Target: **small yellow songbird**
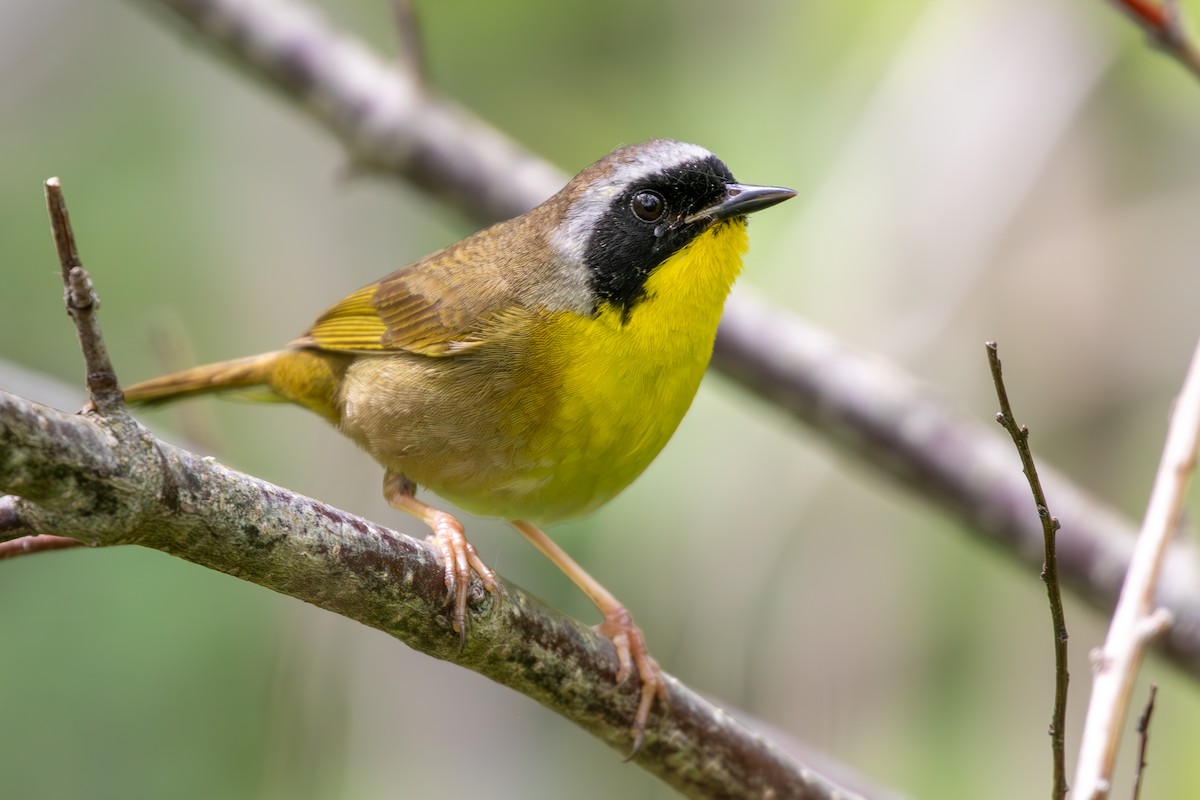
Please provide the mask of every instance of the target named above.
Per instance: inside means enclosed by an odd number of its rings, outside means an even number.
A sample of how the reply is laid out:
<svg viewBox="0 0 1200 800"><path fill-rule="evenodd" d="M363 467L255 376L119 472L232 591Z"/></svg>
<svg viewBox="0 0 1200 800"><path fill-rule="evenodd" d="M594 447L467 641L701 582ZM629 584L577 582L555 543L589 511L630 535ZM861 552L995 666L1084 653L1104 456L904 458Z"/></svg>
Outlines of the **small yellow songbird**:
<svg viewBox="0 0 1200 800"><path fill-rule="evenodd" d="M414 497L419 484L474 513L508 520L586 593L604 615L598 630L615 643L621 682L637 667L643 689L631 732L638 749L655 695L664 693L664 678L623 605L535 526L587 515L611 499L636 478L664 447L689 407L708 363L723 306L747 250L746 215L794 196L792 189L738 184L724 163L702 147L660 138L616 150L582 171L558 193L525 215L490 227L358 290L324 312L306 333L282 350L195 368L131 386L125 392L128 402L150 404L201 393L257 389L312 410L339 428L385 467L384 492L390 504L427 523L444 565L454 630L465 636L468 590L473 571L491 592L497 580L465 537L460 522Z"/></svg>

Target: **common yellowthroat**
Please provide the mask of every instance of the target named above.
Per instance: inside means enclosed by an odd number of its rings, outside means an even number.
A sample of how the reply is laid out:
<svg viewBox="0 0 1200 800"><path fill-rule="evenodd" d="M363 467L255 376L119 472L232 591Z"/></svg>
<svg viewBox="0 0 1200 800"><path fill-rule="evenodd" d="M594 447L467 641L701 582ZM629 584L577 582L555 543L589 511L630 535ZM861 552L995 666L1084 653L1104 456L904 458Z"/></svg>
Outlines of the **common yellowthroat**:
<svg viewBox="0 0 1200 800"><path fill-rule="evenodd" d="M203 366L130 386L124 393L130 403L156 403L202 393L255 389L315 411L360 445L385 468L384 493L390 504L426 522L443 561L454 629L465 636L467 598L472 572L493 592L496 576L480 559L455 518L415 498L420 484L475 514L506 519L582 588L604 615L598 630L613 641L619 660L618 682L638 669L642 693L631 731L637 751L655 695L665 694L665 683L640 631L623 605L535 526L587 515L611 499L636 478L664 447L690 405L709 361L724 302L747 250L746 215L794 196L792 189L738 184L724 163L700 146L660 138L616 150L583 170L552 198L520 217L492 226L362 288L325 311L306 333L279 351Z"/></svg>

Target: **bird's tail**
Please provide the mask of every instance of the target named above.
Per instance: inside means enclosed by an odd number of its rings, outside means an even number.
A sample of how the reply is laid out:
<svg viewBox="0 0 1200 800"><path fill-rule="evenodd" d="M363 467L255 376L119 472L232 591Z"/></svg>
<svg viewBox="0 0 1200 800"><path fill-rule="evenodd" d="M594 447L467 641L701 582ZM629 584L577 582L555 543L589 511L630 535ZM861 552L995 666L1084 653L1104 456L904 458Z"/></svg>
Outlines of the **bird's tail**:
<svg viewBox="0 0 1200 800"><path fill-rule="evenodd" d="M195 395L240 390L263 395L262 399L285 400L270 389L270 379L279 351L203 365L134 384L124 389L125 398L128 403L142 405L156 405Z"/></svg>

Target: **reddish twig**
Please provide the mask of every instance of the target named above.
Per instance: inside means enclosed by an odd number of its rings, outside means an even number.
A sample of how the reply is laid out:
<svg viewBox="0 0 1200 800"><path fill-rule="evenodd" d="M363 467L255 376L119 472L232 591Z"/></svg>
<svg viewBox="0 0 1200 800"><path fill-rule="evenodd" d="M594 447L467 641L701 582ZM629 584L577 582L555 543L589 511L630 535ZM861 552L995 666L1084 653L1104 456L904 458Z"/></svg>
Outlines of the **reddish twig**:
<svg viewBox="0 0 1200 800"><path fill-rule="evenodd" d="M1114 5L1143 29L1156 46L1176 59L1194 75L1200 79L1200 51L1192 41L1177 1L1154 2L1150 0L1112 0Z"/></svg>
<svg viewBox="0 0 1200 800"><path fill-rule="evenodd" d="M24 536L10 541L0 542L0 561L34 553L84 546L82 542L68 537L49 535Z"/></svg>

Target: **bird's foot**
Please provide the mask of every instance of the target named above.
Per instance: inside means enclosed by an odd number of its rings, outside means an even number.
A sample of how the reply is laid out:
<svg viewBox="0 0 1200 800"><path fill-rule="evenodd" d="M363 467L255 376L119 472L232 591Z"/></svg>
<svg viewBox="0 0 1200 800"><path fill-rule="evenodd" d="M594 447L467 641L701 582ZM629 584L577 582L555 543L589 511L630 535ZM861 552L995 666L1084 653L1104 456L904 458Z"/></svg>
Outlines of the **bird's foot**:
<svg viewBox="0 0 1200 800"><path fill-rule="evenodd" d="M641 683L641 693L638 707L630 731L634 741L628 758L634 757L642 746L646 724L656 696L665 702L667 698L667 685L660 667L650 655L642 632L634 623L630 614L623 606L618 605L604 612L605 620L594 629L612 641L616 650L619 667L616 677L618 683L622 683L630 677L635 666Z"/></svg>
<svg viewBox="0 0 1200 800"><path fill-rule="evenodd" d="M477 574L487 592L495 592L498 584L495 573L484 563L466 537L461 523L452 515L435 508L415 498L416 486L402 474L388 470L384 479L384 494L390 505L397 509L413 515L430 527L432 533L427 539L437 550L443 564L445 585L452 601L452 629L460 634L460 649L466 645L466 609L472 573Z"/></svg>
<svg viewBox="0 0 1200 800"><path fill-rule="evenodd" d="M495 573L484 563L473 546L466 537L461 523L449 513L432 510L427 521L434 532L427 538L437 550L443 563L446 588L453 601L452 628L460 634L460 647L465 645L466 631L466 609L472 573L478 575L485 589L490 592L495 592L498 583Z"/></svg>

